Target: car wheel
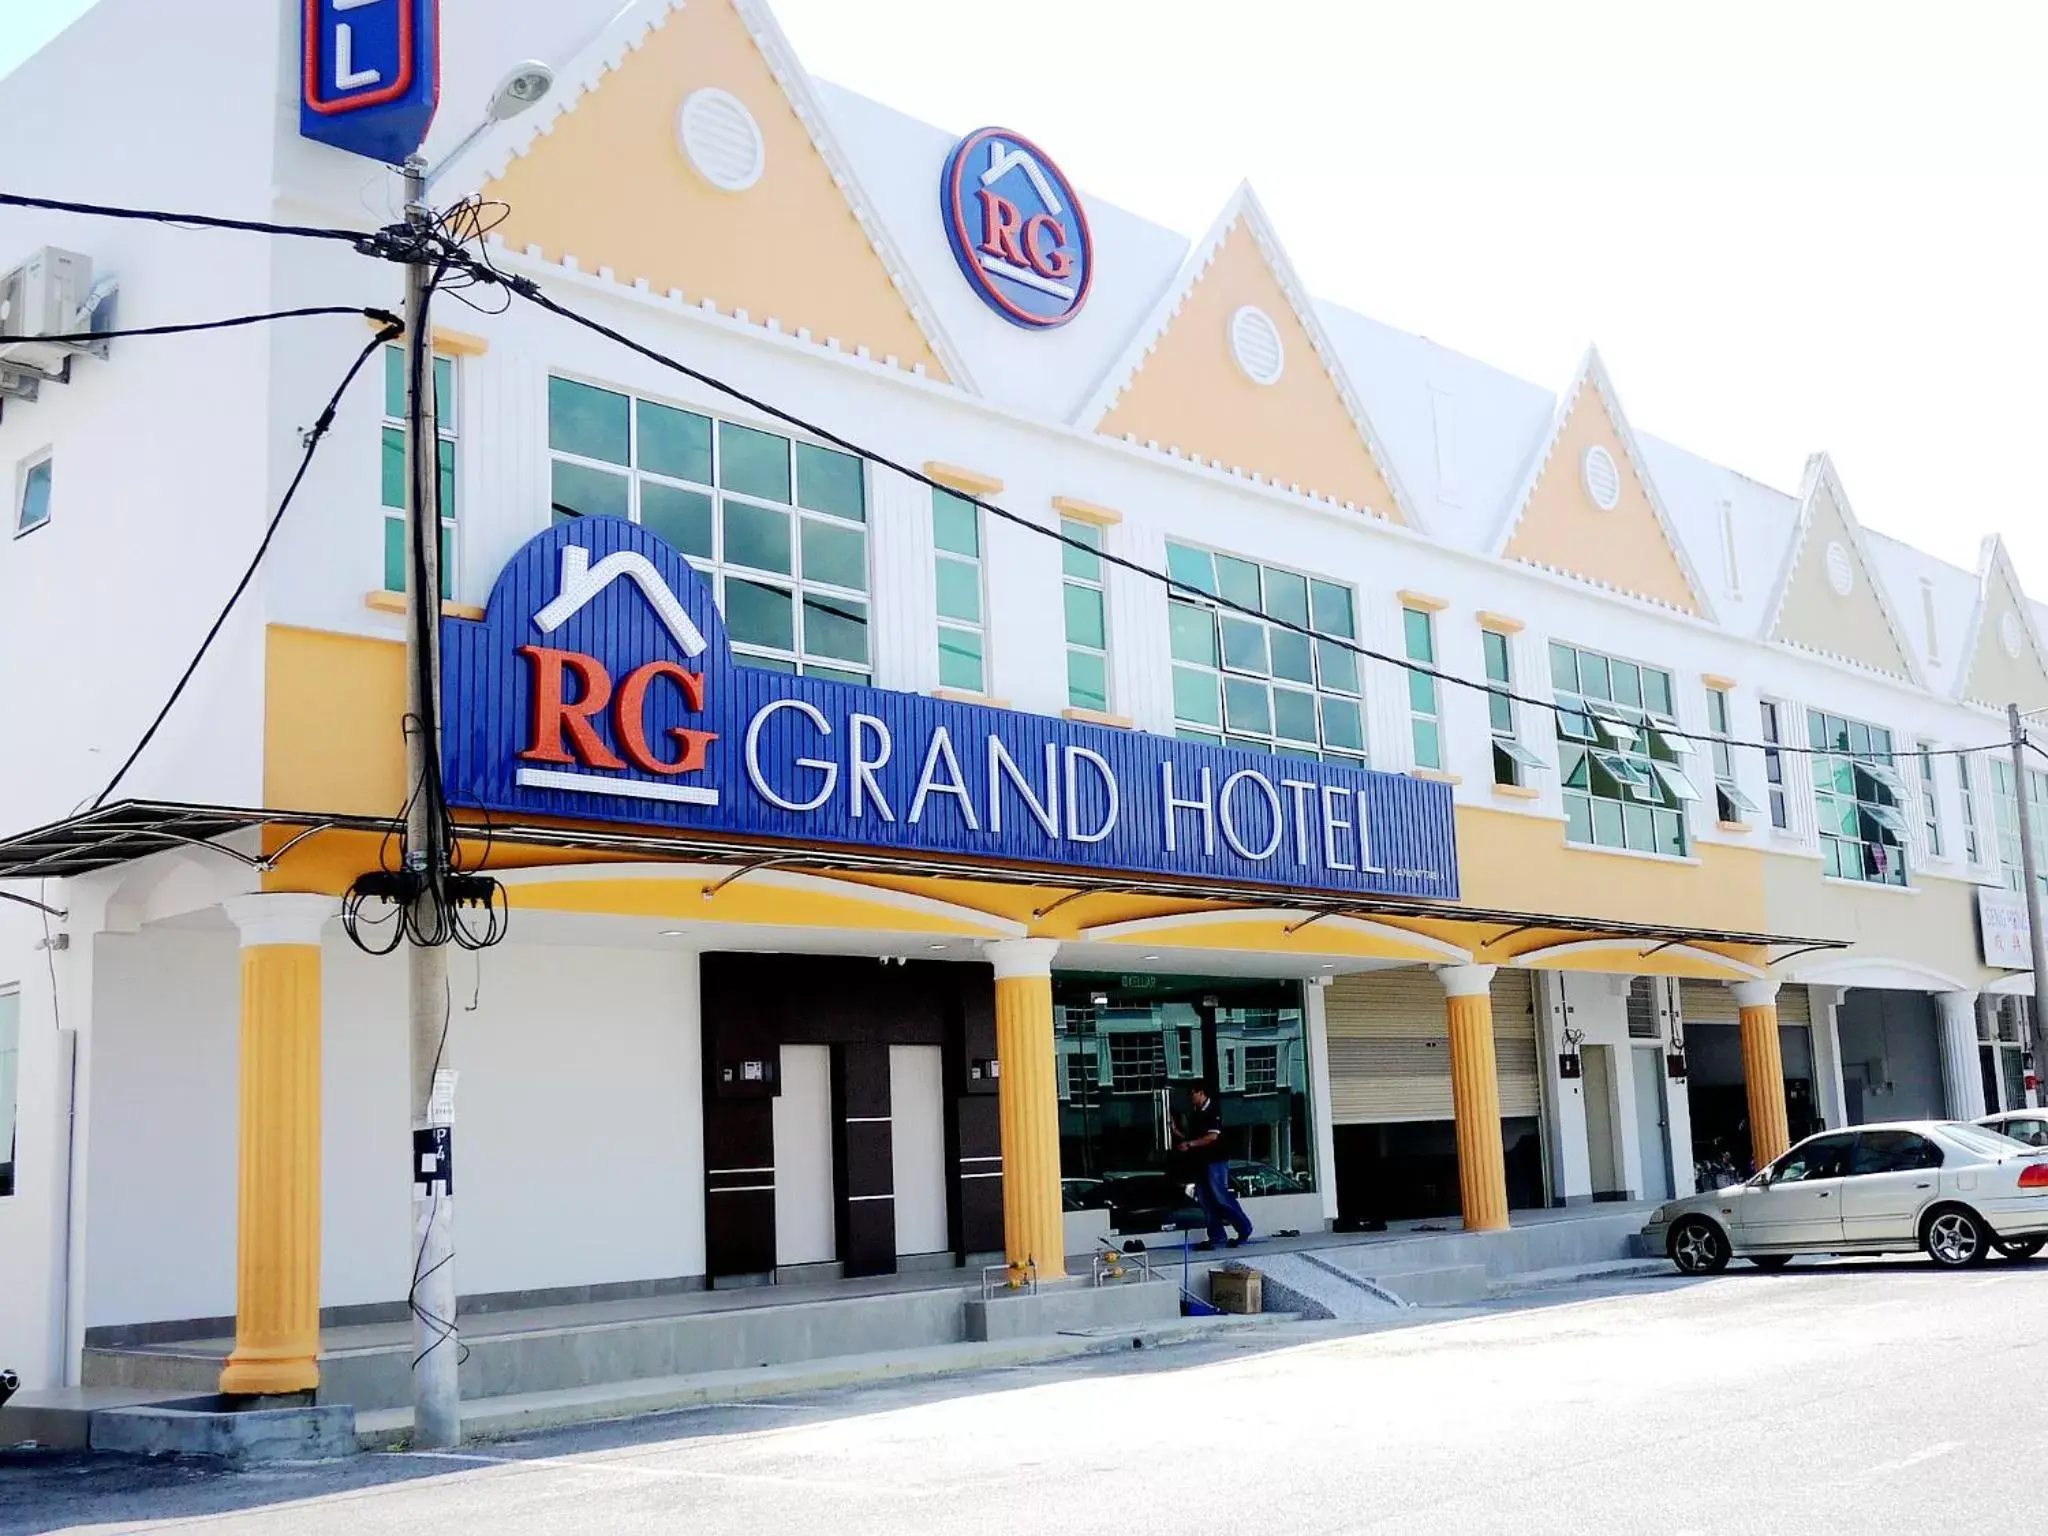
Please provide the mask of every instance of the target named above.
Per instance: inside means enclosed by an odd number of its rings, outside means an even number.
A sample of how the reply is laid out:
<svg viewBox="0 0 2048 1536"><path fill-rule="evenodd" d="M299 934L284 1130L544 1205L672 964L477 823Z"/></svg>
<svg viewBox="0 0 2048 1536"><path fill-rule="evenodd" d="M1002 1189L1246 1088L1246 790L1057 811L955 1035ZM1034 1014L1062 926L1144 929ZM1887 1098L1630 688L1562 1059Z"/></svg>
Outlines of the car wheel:
<svg viewBox="0 0 2048 1536"><path fill-rule="evenodd" d="M2015 1261L2024 1261L2032 1259L2048 1244L2048 1238L2033 1238L2009 1240L1999 1239L1995 1245L2000 1253L2008 1259Z"/></svg>
<svg viewBox="0 0 2048 1536"><path fill-rule="evenodd" d="M1965 1208L1951 1206L1938 1209L1928 1220L1923 1237L1923 1244L1930 1258L1940 1267L1955 1268L1969 1267L1982 1263L1988 1255L1990 1244L1989 1234L1979 1218Z"/></svg>
<svg viewBox="0 0 2048 1536"><path fill-rule="evenodd" d="M1726 1268L1730 1258L1728 1239L1713 1222L1701 1217L1690 1217L1679 1223L1672 1233L1669 1243L1669 1256L1680 1271L1687 1274L1701 1275L1717 1273Z"/></svg>
<svg viewBox="0 0 2048 1536"><path fill-rule="evenodd" d="M1749 1262L1761 1270L1781 1270L1790 1264L1793 1255L1757 1255L1749 1257Z"/></svg>

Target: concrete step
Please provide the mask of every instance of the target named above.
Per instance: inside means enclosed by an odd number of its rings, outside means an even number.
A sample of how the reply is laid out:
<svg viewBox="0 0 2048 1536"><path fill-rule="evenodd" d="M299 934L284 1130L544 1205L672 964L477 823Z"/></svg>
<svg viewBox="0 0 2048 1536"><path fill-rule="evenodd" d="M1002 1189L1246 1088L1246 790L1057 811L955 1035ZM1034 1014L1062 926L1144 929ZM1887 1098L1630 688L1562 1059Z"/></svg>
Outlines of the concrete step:
<svg viewBox="0 0 2048 1536"><path fill-rule="evenodd" d="M1484 1264L1467 1263L1404 1271L1378 1270L1367 1277L1379 1287L1397 1297L1405 1304L1416 1307L1459 1306L1486 1299L1490 1294L1491 1281Z"/></svg>
<svg viewBox="0 0 2048 1536"><path fill-rule="evenodd" d="M1492 1282L1492 1295L1510 1296L1570 1286L1591 1281L1665 1277L1680 1278L1678 1272L1668 1259L1643 1259L1639 1258L1562 1266L1520 1273Z"/></svg>
<svg viewBox="0 0 2048 1536"><path fill-rule="evenodd" d="M460 1415L465 1440L490 1440L551 1428L895 1381L906 1381L1150 1348L1276 1329L1300 1321L1289 1314L1183 1318L1131 1326L1106 1326L1042 1336L947 1344L883 1353L866 1353L784 1364L462 1401ZM413 1424L410 1407L397 1407L357 1413L357 1441L364 1450L404 1449Z"/></svg>

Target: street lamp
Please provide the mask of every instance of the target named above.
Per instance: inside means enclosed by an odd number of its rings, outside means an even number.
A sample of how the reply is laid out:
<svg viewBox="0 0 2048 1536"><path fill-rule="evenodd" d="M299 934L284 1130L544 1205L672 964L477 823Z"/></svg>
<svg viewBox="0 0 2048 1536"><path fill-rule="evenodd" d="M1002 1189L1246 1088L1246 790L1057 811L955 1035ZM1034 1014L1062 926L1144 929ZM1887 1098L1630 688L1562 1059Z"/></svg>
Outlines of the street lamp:
<svg viewBox="0 0 2048 1536"><path fill-rule="evenodd" d="M461 1440L452 1227L452 1092L436 1107L435 1078L452 1069L446 1047L449 1022L446 944L423 945L418 935L443 933L439 877L447 872L449 851L441 845L441 807L422 791L431 764L438 761L440 570L437 407L427 311L429 279L426 257L435 216L426 199L434 175L417 153L404 163L405 220L415 238L405 288L406 431L407 667L407 838L410 872L420 877L407 917L410 1096L415 1148L413 1229L416 1252L411 1307L413 1322L413 1445L424 1448L455 1447ZM551 67L533 60L516 66L496 86L482 120L440 164L443 171L487 130L526 111L545 96L555 80ZM421 1177L421 1148L430 1147L443 1181Z"/></svg>

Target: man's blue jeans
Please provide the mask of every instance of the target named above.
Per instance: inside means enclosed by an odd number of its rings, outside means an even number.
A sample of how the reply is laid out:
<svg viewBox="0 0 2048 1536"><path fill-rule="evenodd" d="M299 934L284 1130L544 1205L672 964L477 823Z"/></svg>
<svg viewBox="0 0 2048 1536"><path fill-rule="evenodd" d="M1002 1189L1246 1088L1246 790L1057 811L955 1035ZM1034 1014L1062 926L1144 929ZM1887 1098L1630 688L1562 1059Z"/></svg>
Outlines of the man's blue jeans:
<svg viewBox="0 0 2048 1536"><path fill-rule="evenodd" d="M1201 1165L1197 1171L1195 1186L1197 1196L1207 1219L1207 1237L1212 1244L1222 1244L1225 1240L1225 1221L1235 1228L1241 1241L1252 1234L1252 1223L1229 1185L1226 1161L1218 1160Z"/></svg>

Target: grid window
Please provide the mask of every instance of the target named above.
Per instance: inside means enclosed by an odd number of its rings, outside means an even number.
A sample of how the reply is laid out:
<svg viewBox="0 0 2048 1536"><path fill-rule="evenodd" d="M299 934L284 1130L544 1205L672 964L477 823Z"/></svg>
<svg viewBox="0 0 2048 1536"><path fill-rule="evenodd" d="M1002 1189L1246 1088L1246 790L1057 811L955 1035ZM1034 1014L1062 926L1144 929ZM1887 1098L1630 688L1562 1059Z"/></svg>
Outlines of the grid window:
<svg viewBox="0 0 2048 1536"><path fill-rule="evenodd" d="M970 500L947 491L934 490L933 505L940 681L942 687L977 693L986 692L986 630L980 509Z"/></svg>
<svg viewBox="0 0 2048 1536"><path fill-rule="evenodd" d="M1543 759L1519 740L1519 717L1512 691L1514 687L1510 638L1494 630L1481 630L1486 676L1494 688L1488 697L1489 720L1491 732L1494 781L1497 785L1524 786L1529 772L1547 767Z"/></svg>
<svg viewBox="0 0 2048 1536"><path fill-rule="evenodd" d="M2021 850L2014 768L2005 758L1991 758L1994 818L2003 883L2010 889L2021 892L2025 890L2024 862ZM2048 895L2048 773L2030 768L2026 774L2032 836L2038 880L2044 895Z"/></svg>
<svg viewBox="0 0 2048 1536"><path fill-rule="evenodd" d="M1099 1084L1099 1062L1093 1039L1080 1041L1066 1061L1067 1099L1085 1102L1092 1099Z"/></svg>
<svg viewBox="0 0 2048 1536"><path fill-rule="evenodd" d="M1334 639L1313 639L1288 625L1347 640L1356 640L1355 600L1349 587L1236 557L1168 543L1168 571L1176 590L1168 605L1176 729L1180 738L1363 766L1366 752L1357 653ZM1204 596L1224 598L1265 618L1200 601Z"/></svg>
<svg viewBox="0 0 2048 1536"><path fill-rule="evenodd" d="M1921 741L1916 752L1922 815L1928 856L1937 858L1943 856L1938 800L1938 789L1932 743Z"/></svg>
<svg viewBox="0 0 2048 1536"><path fill-rule="evenodd" d="M384 418L382 430L381 501L384 509L383 584L387 592L407 591L410 560L405 537L406 482L405 453L407 379L405 348L392 344L384 349ZM436 355L433 360L438 466L437 490L441 520L440 570L441 597L446 600L453 594L457 490L455 463L459 424L454 360Z"/></svg>
<svg viewBox="0 0 2048 1536"><path fill-rule="evenodd" d="M1974 866L1982 863L1982 848L1971 760L1968 756L1959 756L1957 760L1958 787L1963 820L1964 852L1967 862Z"/></svg>
<svg viewBox="0 0 2048 1536"><path fill-rule="evenodd" d="M1165 1039L1156 1030L1142 1033L1117 1033L1109 1036L1109 1053L1112 1089L1118 1092L1153 1091L1166 1085Z"/></svg>
<svg viewBox="0 0 2048 1536"><path fill-rule="evenodd" d="M1789 829L1789 803L1786 790L1783 753L1768 745L1763 752L1771 826L1782 830ZM1764 699L1760 704L1760 723L1764 742L1776 744L1783 740L1780 706L1774 701Z"/></svg>
<svg viewBox="0 0 2048 1536"><path fill-rule="evenodd" d="M1271 1093L1278 1089L1278 1046L1273 1044L1249 1045L1243 1046L1243 1090L1248 1093Z"/></svg>
<svg viewBox="0 0 2048 1536"><path fill-rule="evenodd" d="M1721 823L1741 823L1757 808L1736 784L1730 722L1730 700L1726 689L1708 688L1707 695L1709 729L1713 738L1711 752L1716 788L1717 814Z"/></svg>
<svg viewBox="0 0 2048 1536"><path fill-rule="evenodd" d="M1101 548L1104 531L1098 525L1074 519L1062 519L1061 532L1066 539L1088 546L1077 549L1073 543L1062 544L1064 613L1069 707L1106 713L1110 706L1106 596Z"/></svg>
<svg viewBox="0 0 2048 1536"><path fill-rule="evenodd" d="M745 665L860 683L871 681L869 589L864 467L855 456L556 376L548 381L553 515L557 522L585 516L614 516L638 521L681 553L712 585L734 651Z"/></svg>
<svg viewBox="0 0 2048 1536"><path fill-rule="evenodd" d="M47 524L50 520L54 475L53 456L45 454L26 466L21 475L16 514L16 534L24 534Z"/></svg>
<svg viewBox="0 0 2048 1536"><path fill-rule="evenodd" d="M16 1175L19 1044L19 993L11 990L0 994L0 1198L11 1196L15 1190Z"/></svg>
<svg viewBox="0 0 2048 1536"><path fill-rule="evenodd" d="M1442 733L1440 680L1429 672L1411 669L1407 676L1415 766L1440 771L1444 767ZM1403 607L1404 649L1408 660L1433 668L1436 662L1434 615L1425 609Z"/></svg>
<svg viewBox="0 0 2048 1536"><path fill-rule="evenodd" d="M1193 1077L1198 1072L1197 1031L1183 1027L1175 1032L1176 1046L1176 1074L1183 1078Z"/></svg>
<svg viewBox="0 0 2048 1536"><path fill-rule="evenodd" d="M1825 875L1838 878L1903 887L1907 882L1905 847L1910 827L1904 805L1908 788L1894 763L1891 735L1887 729L1810 710L1808 716L1817 819Z"/></svg>
<svg viewBox="0 0 2048 1536"><path fill-rule="evenodd" d="M1675 724L1670 673L1553 641L1549 650L1560 735L1559 769L1563 782L1568 842L1679 857L1688 852L1685 804L1700 798L1685 768L1691 745L1668 732Z"/></svg>

